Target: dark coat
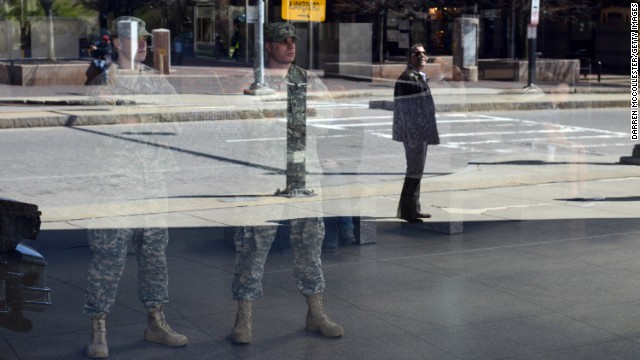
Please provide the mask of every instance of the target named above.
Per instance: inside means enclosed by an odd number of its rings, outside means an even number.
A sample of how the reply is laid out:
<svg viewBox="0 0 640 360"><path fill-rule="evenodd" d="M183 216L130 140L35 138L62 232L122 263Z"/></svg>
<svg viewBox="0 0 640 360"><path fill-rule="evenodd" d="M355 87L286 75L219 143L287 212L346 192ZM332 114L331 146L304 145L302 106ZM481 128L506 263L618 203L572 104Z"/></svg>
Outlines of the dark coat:
<svg viewBox="0 0 640 360"><path fill-rule="evenodd" d="M408 143L415 145L424 142L428 144L440 144L435 115L435 105L428 83L422 77L420 73L412 67L408 66L398 79L395 85L394 96L393 140Z"/></svg>

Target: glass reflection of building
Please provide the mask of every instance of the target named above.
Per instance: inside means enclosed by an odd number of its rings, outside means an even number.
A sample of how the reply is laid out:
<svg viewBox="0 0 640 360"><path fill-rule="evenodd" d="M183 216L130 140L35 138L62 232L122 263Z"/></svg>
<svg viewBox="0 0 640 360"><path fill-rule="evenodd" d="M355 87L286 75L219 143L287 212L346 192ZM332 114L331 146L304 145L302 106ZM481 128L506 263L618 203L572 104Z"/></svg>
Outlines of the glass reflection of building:
<svg viewBox="0 0 640 360"><path fill-rule="evenodd" d="M200 0L196 0L193 5L194 31L194 50L197 54L219 58L228 57L234 33L237 29L240 33L240 38L241 48L247 49L246 44L249 40L248 36L249 26L246 21L247 13L255 12L255 7L248 4L243 1L236 1L224 0L220 1ZM243 52L245 63L248 59L249 53Z"/></svg>

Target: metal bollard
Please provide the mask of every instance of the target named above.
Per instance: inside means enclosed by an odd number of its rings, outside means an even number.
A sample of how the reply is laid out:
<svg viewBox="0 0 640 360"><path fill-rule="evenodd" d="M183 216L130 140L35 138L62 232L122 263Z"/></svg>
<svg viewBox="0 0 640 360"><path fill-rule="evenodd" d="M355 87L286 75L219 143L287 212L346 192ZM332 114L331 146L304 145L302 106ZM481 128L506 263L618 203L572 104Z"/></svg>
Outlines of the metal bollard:
<svg viewBox="0 0 640 360"><path fill-rule="evenodd" d="M153 35L153 61L154 67L158 70L163 74L170 74L171 57L170 44L170 31L166 29L155 29L152 31Z"/></svg>

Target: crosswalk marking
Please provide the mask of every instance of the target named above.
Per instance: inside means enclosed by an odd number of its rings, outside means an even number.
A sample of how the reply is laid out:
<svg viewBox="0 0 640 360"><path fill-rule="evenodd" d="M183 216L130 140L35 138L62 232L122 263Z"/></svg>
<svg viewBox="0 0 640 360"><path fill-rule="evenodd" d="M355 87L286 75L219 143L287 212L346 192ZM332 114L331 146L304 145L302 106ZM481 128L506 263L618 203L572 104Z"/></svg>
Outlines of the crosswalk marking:
<svg viewBox="0 0 640 360"><path fill-rule="evenodd" d="M438 124L441 128L440 137L442 141L441 146L448 148L469 151L490 151L500 153L508 153L516 151L523 146L531 146L531 144L553 142L556 136L566 141L582 142L592 140L593 144L583 145L588 148L600 148L630 145L623 143L606 143L607 140L626 139L629 134L613 131L577 126L573 126L484 114L450 113L436 114ZM341 131L361 131L368 136L391 139L393 114L384 115L313 118L307 119L307 123L311 127ZM285 138L270 138L228 140L228 142L265 141L279 141ZM466 125L481 125L481 131L461 131ZM287 122L286 118L275 119L280 122ZM597 139L605 142L596 144ZM330 137L341 137L339 134Z"/></svg>

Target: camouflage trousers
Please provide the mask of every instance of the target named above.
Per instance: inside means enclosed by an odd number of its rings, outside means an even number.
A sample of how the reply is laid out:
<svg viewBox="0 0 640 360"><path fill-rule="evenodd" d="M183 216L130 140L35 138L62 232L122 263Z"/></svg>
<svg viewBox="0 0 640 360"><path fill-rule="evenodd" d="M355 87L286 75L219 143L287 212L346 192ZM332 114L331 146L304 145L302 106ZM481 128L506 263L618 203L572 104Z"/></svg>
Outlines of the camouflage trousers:
<svg viewBox="0 0 640 360"><path fill-rule="evenodd" d="M264 273L264 266L270 249L275 239L277 226L249 226L241 229L235 240L238 251L236 256L235 273L232 288L233 300L255 301L263 296L262 281ZM322 218L290 219L290 238L291 250L294 262L293 269L296 286L300 293L306 296L324 292L325 284L321 266L321 248L324 235L324 226Z"/></svg>
<svg viewBox="0 0 640 360"><path fill-rule="evenodd" d="M168 243L168 233L166 228L146 228L142 229L104 229L90 230L88 234L88 242L93 255L89 268L87 291L87 301L84 307L84 314L91 316L101 312L109 312L110 306L114 305L119 282L125 266L128 246L133 246L135 250L138 268L137 285L138 297L145 307L149 308L168 302L168 277L165 251Z"/></svg>

